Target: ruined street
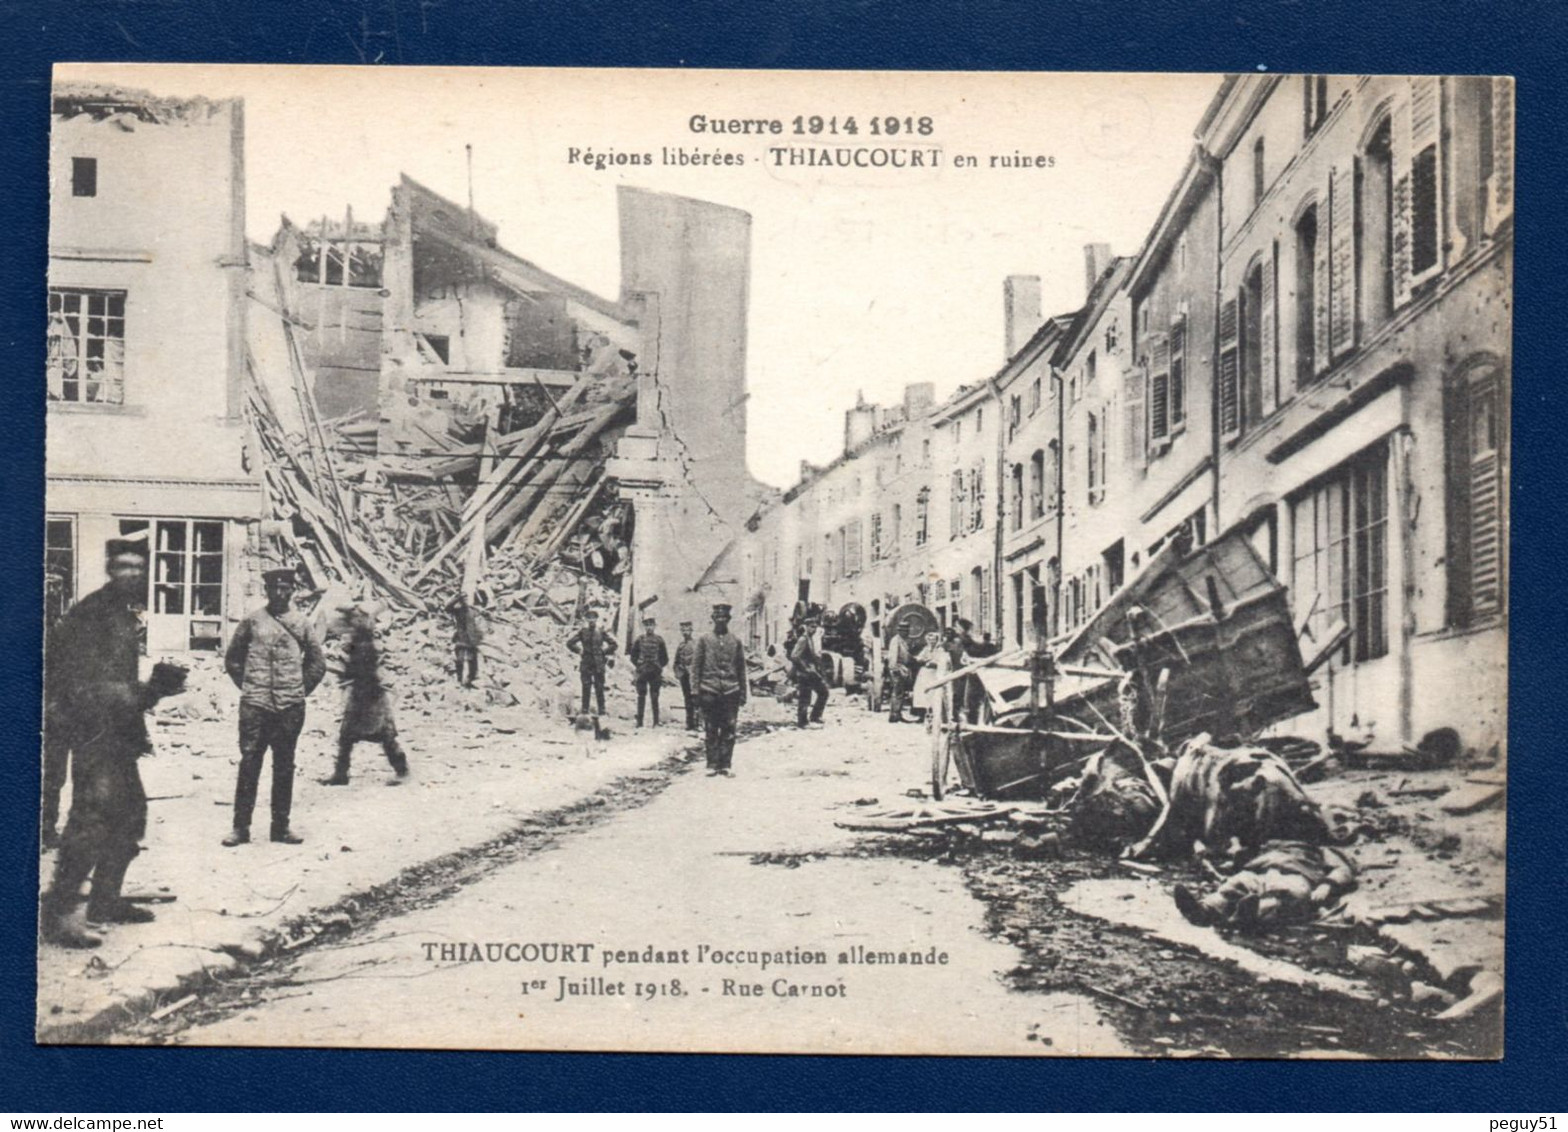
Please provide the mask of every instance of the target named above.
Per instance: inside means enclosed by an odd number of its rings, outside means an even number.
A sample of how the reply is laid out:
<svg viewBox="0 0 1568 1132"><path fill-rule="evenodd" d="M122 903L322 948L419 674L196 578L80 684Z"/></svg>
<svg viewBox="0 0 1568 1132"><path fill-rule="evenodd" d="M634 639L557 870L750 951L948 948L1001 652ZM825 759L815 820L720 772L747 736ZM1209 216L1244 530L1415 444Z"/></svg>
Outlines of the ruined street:
<svg viewBox="0 0 1568 1132"><path fill-rule="evenodd" d="M582 802L520 826L520 837L449 865L436 881L415 870L200 992L180 1009L121 1027L117 1040L176 1044L595 1049L1209 1056L1476 1056L1496 1041L1493 1033L1437 1025L1389 1002L1344 964L1344 942L1322 932L1245 947L1184 923L1170 905L1166 878L1129 873L1110 858L1073 849L1026 859L1006 837L911 837L847 830L836 824L900 805L919 807L929 748L923 727L892 725L839 693L821 730L795 731L788 707L759 697L745 712L733 779L704 776L699 749L609 781ZM866 953L909 960L868 964Z"/></svg>

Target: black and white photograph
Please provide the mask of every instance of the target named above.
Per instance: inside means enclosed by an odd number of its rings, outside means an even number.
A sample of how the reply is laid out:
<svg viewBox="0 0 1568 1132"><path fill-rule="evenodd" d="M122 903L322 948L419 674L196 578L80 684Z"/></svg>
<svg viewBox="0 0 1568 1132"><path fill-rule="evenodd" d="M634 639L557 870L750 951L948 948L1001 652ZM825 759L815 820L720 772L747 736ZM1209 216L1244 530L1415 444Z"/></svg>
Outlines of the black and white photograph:
<svg viewBox="0 0 1568 1132"><path fill-rule="evenodd" d="M36 1042L54 1045L1488 1061L1503 1057L1515 86L1509 76L1431 75L647 70L59 63L50 108Z"/></svg>

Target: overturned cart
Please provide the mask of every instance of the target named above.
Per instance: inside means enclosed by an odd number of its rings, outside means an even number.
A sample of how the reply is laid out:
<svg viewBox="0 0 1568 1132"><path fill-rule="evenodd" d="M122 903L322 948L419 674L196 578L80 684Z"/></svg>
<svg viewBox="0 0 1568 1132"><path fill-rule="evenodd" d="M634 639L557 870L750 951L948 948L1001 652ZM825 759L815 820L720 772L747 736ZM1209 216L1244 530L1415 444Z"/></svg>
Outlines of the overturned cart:
<svg viewBox="0 0 1568 1132"><path fill-rule="evenodd" d="M951 761L965 786L983 798L1043 799L1056 783L1079 773L1091 757L1112 745L1170 750L1195 735L1250 736L1274 722L1313 709L1308 673L1341 639L1332 632L1310 665L1304 661L1285 592L1245 537L1237 532L1185 554L1175 545L1154 559L1085 626L1053 652L1042 646L1006 654L946 676L947 696L963 681L960 698L981 708L971 723L950 713L933 731L933 792L941 798Z"/></svg>

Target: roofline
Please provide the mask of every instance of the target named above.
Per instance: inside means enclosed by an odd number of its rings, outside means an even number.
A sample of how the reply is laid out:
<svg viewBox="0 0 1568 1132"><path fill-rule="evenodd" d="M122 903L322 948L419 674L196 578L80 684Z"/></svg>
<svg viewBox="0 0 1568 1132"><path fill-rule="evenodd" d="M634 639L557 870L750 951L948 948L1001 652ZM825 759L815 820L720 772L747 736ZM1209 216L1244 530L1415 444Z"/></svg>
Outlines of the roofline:
<svg viewBox="0 0 1568 1132"><path fill-rule="evenodd" d="M1134 265L1125 282L1128 291L1137 291L1167 252L1178 226L1190 218L1203 194L1211 187L1217 171L1216 162L1201 145L1194 144L1180 178L1168 196L1143 246L1134 259Z"/></svg>

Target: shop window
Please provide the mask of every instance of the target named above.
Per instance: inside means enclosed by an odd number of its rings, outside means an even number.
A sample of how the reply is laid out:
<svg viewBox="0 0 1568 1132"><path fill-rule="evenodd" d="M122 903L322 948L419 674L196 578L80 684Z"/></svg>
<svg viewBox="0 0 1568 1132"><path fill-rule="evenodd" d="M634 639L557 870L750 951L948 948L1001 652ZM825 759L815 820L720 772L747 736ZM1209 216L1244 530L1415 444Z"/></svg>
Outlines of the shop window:
<svg viewBox="0 0 1568 1132"><path fill-rule="evenodd" d="M1352 632L1341 659L1346 663L1373 660L1388 653L1388 505L1387 446L1381 443L1345 465L1292 503L1293 563L1291 590L1298 613L1312 608L1308 623L1315 637L1321 641L1336 621L1343 620Z"/></svg>
<svg viewBox="0 0 1568 1132"><path fill-rule="evenodd" d="M76 566L76 545L75 520L69 517L50 517L46 519L45 542L45 626L51 625L75 602Z"/></svg>
<svg viewBox="0 0 1568 1132"><path fill-rule="evenodd" d="M73 157L71 183L73 197L95 197L97 193L98 171L96 158L87 157Z"/></svg>

